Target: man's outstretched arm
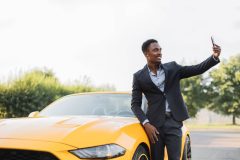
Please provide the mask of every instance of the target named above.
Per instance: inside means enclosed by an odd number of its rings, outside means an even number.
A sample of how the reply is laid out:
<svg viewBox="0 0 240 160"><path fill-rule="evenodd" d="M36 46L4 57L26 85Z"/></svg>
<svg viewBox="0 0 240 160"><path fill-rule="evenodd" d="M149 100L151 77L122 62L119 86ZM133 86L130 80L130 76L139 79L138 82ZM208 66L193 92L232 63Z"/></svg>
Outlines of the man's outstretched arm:
<svg viewBox="0 0 240 160"><path fill-rule="evenodd" d="M221 47L215 44L213 47L213 54L207 59L201 63L196 65L188 66L182 66L178 65L180 68L179 72L180 76L180 79L186 78L201 74L203 73L212 67L220 62L219 58L221 51Z"/></svg>

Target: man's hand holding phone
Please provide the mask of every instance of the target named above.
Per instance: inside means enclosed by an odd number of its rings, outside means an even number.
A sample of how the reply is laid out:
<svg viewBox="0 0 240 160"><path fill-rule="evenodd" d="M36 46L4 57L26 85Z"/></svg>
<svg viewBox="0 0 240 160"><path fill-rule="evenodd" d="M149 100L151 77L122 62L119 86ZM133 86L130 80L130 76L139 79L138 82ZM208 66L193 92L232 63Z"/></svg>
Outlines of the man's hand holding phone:
<svg viewBox="0 0 240 160"><path fill-rule="evenodd" d="M211 37L211 39L213 47L213 54L214 58L216 58L217 59L220 55L221 51L221 47L216 44L215 43L213 37Z"/></svg>

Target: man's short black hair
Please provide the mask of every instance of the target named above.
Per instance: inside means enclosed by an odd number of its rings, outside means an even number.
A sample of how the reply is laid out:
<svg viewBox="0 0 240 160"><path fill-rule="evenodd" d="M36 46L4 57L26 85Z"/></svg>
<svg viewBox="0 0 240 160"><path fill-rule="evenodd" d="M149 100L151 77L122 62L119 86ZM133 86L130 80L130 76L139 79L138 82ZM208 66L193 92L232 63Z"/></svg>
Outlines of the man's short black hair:
<svg viewBox="0 0 240 160"><path fill-rule="evenodd" d="M158 43L158 41L154 39L150 39L146 41L142 44L142 52L145 54L147 52L148 48L149 47L151 43Z"/></svg>

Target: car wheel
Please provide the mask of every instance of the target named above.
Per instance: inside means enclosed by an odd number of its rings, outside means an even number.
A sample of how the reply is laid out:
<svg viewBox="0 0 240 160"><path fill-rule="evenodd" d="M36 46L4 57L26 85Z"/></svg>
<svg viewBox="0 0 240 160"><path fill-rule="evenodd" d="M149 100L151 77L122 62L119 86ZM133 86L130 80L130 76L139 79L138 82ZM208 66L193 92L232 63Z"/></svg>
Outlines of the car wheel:
<svg viewBox="0 0 240 160"><path fill-rule="evenodd" d="M191 137L187 136L185 142L183 154L182 160L191 160L191 147L190 138Z"/></svg>
<svg viewBox="0 0 240 160"><path fill-rule="evenodd" d="M149 160L150 159L148 153L144 147L140 145L140 147L139 145L135 152L132 160Z"/></svg>

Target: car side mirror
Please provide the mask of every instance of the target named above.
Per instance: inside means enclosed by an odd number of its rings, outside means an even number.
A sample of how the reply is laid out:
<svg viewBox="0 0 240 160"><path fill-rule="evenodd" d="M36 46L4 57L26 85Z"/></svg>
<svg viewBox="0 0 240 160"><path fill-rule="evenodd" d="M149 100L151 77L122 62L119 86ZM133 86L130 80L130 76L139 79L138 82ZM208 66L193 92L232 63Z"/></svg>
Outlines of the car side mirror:
<svg viewBox="0 0 240 160"><path fill-rule="evenodd" d="M35 112L32 112L27 116L33 118L35 117L38 117L39 115L39 111L33 111Z"/></svg>

